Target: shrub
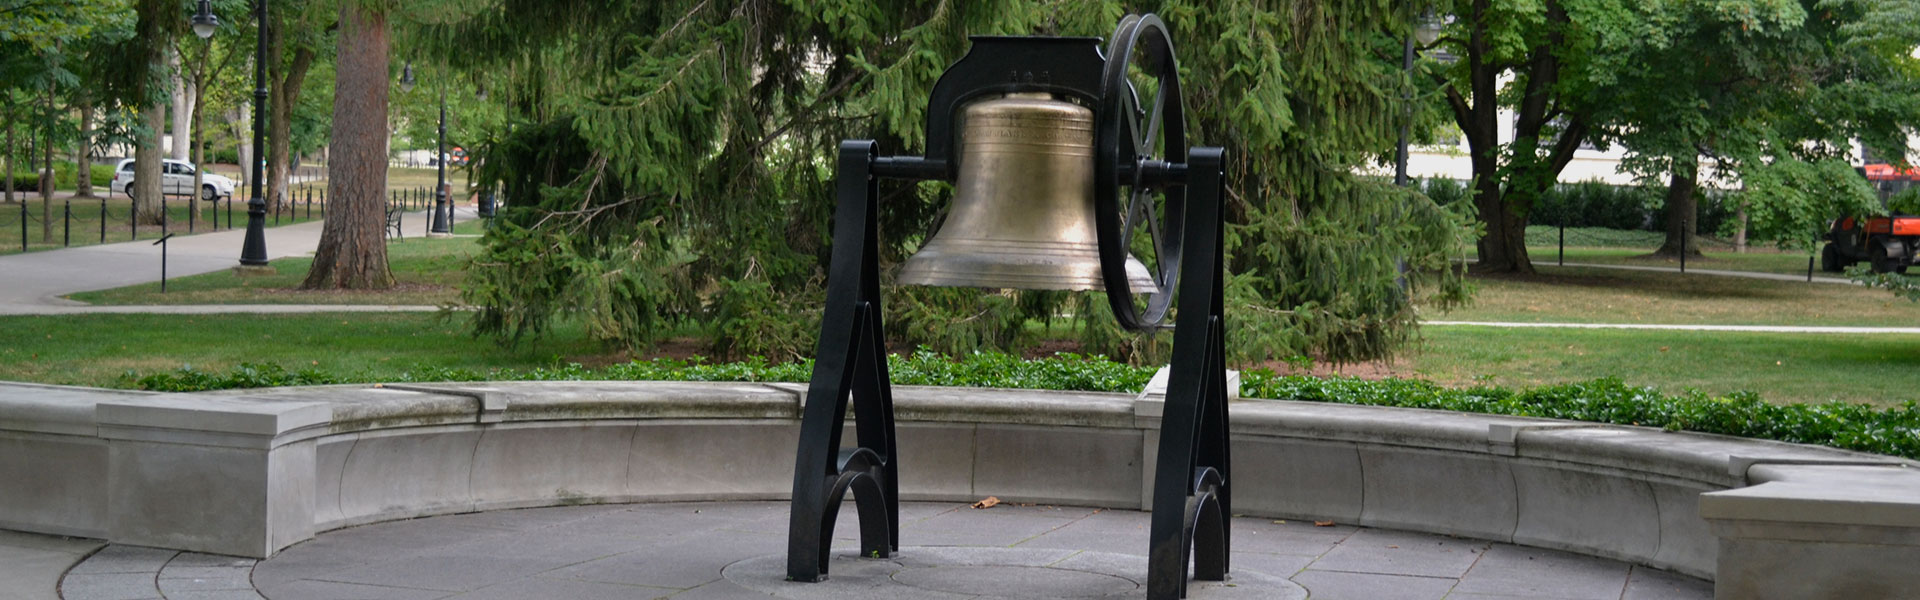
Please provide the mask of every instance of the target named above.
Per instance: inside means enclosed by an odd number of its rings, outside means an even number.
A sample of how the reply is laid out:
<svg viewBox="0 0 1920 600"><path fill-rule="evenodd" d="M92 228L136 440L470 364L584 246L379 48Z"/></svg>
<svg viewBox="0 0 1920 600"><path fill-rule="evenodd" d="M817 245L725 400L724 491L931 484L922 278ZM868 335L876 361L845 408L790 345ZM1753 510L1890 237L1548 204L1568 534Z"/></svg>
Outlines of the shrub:
<svg viewBox="0 0 1920 600"><path fill-rule="evenodd" d="M1713 398L1695 390L1675 396L1609 379L1517 390L1494 387L1454 389L1419 380L1370 380L1277 375L1259 368L1242 373L1242 397L1427 409L1571 420L1650 427L1811 444L1920 459L1920 403L1910 401L1887 410L1854 403L1773 405L1748 392ZM485 371L416 366L397 377L363 374L344 376L314 370L288 371L276 364L243 364L223 374L186 368L140 377L129 375L140 389L172 392L383 381L624 380L778 382L807 382L812 372L811 360L772 364L761 358L712 365L699 357L689 360L657 359L591 369L575 363L527 370L504 369ZM1068 354L1033 360L997 353L967 353L955 358L922 348L909 356L889 355L892 384L1133 393L1143 388L1156 369L1122 364L1103 357Z"/></svg>
<svg viewBox="0 0 1920 600"><path fill-rule="evenodd" d="M76 173L74 163L70 162L55 162L55 190L71 190L77 187ZM12 174L14 181L15 192L39 192L39 179L38 164L37 162L30 172L16 172ZM90 170L92 183L97 188L104 188L110 184L113 177L113 165L93 164ZM24 163L16 166L17 169L27 167Z"/></svg>

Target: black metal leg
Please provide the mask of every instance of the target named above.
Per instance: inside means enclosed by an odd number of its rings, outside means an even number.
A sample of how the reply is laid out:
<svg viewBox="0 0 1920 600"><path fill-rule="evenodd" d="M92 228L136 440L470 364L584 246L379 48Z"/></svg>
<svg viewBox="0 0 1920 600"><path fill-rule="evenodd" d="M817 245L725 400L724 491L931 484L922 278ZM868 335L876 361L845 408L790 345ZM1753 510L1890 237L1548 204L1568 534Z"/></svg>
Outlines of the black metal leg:
<svg viewBox="0 0 1920 600"><path fill-rule="evenodd" d="M1189 562L1193 564L1196 579L1224 581L1229 565L1230 534L1226 520L1231 513L1223 332L1221 197L1224 153L1218 148L1194 148L1189 158L1188 197L1185 240L1192 249L1183 259L1175 346L1158 447L1149 546L1148 599L1173 600L1185 597Z"/></svg>
<svg viewBox="0 0 1920 600"><path fill-rule="evenodd" d="M884 333L879 292L874 182L871 171L876 148L872 141L849 141L842 144L839 159L833 257L830 266L827 299L816 363L809 387L797 451L790 521L787 576L792 581L817 582L827 577L832 529L846 491L853 491L861 522L862 554L873 557L888 557L898 550L898 502L892 405L884 348ZM856 416L856 447L841 448L842 431L849 400Z"/></svg>

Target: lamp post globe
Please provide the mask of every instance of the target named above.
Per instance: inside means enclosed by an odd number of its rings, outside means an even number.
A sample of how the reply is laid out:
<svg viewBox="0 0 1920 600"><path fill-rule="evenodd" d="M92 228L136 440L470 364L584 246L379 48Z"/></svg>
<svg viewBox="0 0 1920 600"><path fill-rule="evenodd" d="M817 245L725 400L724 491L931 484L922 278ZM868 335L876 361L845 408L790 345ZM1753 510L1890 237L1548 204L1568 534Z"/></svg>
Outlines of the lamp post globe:
<svg viewBox="0 0 1920 600"><path fill-rule="evenodd" d="M219 23L217 17L212 13L210 4L212 0L199 0L197 10L190 22L195 35L202 39L210 39L215 32Z"/></svg>

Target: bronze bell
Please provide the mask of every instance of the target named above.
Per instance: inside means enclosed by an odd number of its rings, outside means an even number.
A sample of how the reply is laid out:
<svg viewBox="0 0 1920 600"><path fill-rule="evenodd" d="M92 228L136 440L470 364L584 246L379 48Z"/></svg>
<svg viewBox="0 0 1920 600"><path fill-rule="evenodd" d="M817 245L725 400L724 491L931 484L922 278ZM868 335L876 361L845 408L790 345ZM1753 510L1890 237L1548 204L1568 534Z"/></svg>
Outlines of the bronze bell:
<svg viewBox="0 0 1920 600"><path fill-rule="evenodd" d="M1104 290L1094 212L1094 123L1092 110L1042 93L1018 93L970 104L962 110L958 177L951 209L939 232L903 264L898 282L914 285L1060 290ZM1134 293L1147 294L1158 289L1146 265L1129 255L1126 269Z"/></svg>

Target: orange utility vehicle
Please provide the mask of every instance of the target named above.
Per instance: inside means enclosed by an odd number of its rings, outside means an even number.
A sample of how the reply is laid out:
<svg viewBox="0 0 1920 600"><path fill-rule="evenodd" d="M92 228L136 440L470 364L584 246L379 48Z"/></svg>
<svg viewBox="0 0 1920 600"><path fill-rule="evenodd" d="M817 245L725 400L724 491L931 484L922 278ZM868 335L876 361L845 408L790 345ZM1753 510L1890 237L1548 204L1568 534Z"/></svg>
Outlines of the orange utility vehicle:
<svg viewBox="0 0 1920 600"><path fill-rule="evenodd" d="M1858 262L1867 261L1875 273L1905 273L1910 265L1920 264L1920 215L1894 214L1887 216L1842 218L1834 222L1821 253L1822 269L1836 273ZM1886 164L1870 164L1858 170L1877 190L1883 203L1895 194L1920 184L1920 169L1902 169Z"/></svg>

